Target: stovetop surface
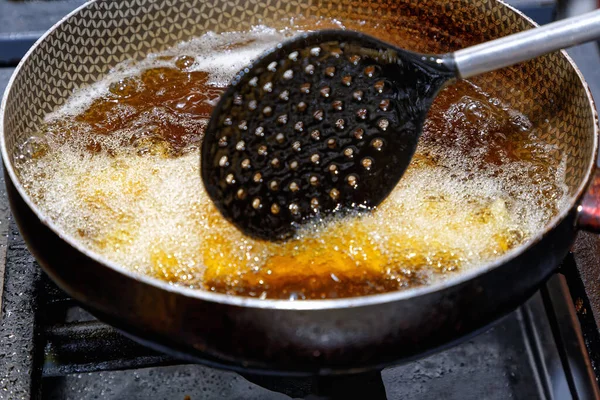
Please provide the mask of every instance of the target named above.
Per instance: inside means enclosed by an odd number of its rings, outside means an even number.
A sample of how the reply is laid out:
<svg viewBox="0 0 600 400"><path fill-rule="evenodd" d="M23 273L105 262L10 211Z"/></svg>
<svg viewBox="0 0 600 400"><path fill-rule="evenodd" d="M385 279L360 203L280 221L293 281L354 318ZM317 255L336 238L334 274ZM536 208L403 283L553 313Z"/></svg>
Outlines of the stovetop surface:
<svg viewBox="0 0 600 400"><path fill-rule="evenodd" d="M80 308L48 280L26 248L10 216L3 182L0 182L0 288L4 287L0 333L0 399L191 399L277 399L309 397L321 383L313 379L279 379L245 376L197 365L186 364L133 343ZM600 344L595 316L600 316L600 298L598 281L600 272L600 241L593 235L580 235L574 256L565 261L565 276L558 274L528 302L484 332L457 346L404 365L385 369L382 373L352 378L353 382L343 382L356 390L349 398L430 399L548 399L593 398L594 392L589 388L596 383L586 371L586 353L582 352L578 320L582 323L584 338L593 365L600 359ZM2 40L16 35L24 46L72 9L81 4L82 0L28 1L0 0L0 93L2 93L14 68L9 61L2 66L2 54L13 54L14 48L3 52ZM594 43L569 50L587 78L595 97L600 99L600 74L598 48ZM542 24L552 18L553 0L519 0L519 4Z"/></svg>

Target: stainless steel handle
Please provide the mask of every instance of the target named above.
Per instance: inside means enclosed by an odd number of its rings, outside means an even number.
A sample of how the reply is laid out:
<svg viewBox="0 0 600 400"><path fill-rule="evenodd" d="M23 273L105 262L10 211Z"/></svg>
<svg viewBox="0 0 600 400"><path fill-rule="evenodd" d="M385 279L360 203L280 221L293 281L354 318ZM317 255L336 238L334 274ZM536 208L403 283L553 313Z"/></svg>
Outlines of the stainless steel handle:
<svg viewBox="0 0 600 400"><path fill-rule="evenodd" d="M600 9L588 13L556 22L467 48L457 51L452 54L456 67L461 78L466 78L495 70L537 57L548 53L600 38Z"/></svg>

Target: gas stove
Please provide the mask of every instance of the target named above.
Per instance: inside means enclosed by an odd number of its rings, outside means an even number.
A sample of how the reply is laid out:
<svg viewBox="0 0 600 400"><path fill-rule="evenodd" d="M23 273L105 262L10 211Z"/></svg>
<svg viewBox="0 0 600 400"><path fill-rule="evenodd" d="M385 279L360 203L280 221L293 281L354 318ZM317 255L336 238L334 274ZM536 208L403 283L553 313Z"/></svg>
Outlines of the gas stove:
<svg viewBox="0 0 600 400"><path fill-rule="evenodd" d="M85 311L50 281L28 251L10 215L3 181L0 185L0 282L2 313L0 324L0 399L62 399L66 400L109 399L167 399L192 400L221 398L226 399L368 399L577 399L600 398L597 379L600 374L600 325L596 319L600 314L600 240L594 235L581 233L571 254L563 261L559 271L526 303L488 328L455 346L408 363L369 374L323 378L294 378L240 374L188 363L153 351L130 340ZM82 0L20 1L0 0L0 94L4 89L16 63L36 38L62 16L83 2ZM596 95L600 99L600 54L595 43L569 50ZM516 0L512 2L542 24L575 11L564 3L557 4L550 0ZM588 0L574 0L579 9Z"/></svg>

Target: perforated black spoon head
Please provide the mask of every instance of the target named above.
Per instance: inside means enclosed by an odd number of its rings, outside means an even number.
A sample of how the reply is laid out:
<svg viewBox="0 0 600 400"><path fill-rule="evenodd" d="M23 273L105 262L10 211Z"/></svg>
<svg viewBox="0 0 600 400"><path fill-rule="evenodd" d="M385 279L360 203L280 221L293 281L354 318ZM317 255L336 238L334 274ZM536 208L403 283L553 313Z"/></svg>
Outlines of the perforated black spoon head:
<svg viewBox="0 0 600 400"><path fill-rule="evenodd" d="M214 110L206 131L202 147L201 162L202 177L206 190L221 213L247 235L268 240L280 240L292 236L299 225L315 218L339 212L371 210L385 199L401 178L414 154L426 115L435 96L445 83L455 77L454 68L438 58L405 51L363 34L349 31L320 31L303 35L281 45L260 57L236 76Z"/></svg>

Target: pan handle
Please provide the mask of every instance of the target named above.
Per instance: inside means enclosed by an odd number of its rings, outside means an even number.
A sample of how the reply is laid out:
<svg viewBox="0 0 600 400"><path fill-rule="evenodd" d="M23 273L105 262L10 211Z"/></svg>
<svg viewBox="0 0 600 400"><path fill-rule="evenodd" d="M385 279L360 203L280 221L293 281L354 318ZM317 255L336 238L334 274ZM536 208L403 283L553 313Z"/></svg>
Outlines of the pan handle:
<svg viewBox="0 0 600 400"><path fill-rule="evenodd" d="M597 168L594 172L591 181L579 207L578 208L579 214L577 223L578 227L584 230L597 233L600 233L600 168Z"/></svg>

